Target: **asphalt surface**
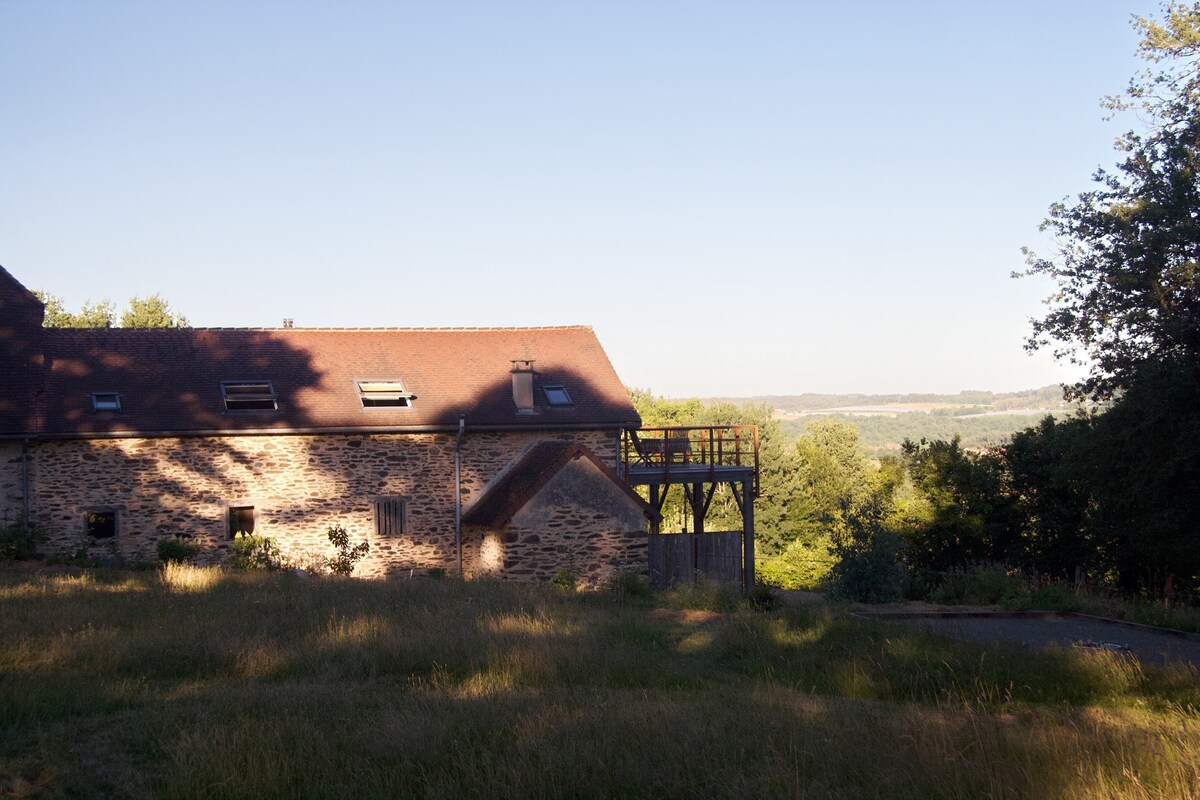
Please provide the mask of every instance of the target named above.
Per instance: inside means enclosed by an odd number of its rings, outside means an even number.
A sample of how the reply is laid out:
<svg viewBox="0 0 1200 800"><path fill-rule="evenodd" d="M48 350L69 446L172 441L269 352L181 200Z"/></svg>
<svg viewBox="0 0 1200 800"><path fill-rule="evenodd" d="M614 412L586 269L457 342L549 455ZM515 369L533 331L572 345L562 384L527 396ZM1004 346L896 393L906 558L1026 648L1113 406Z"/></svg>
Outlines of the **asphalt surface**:
<svg viewBox="0 0 1200 800"><path fill-rule="evenodd" d="M891 621L962 639L989 642L1015 642L1028 647L1039 648L1053 645L1112 651L1131 654L1144 663L1189 662L1200 670L1200 636L1184 634L1082 615L1036 616L973 614L969 615L941 614L918 615L911 614L865 613L861 616Z"/></svg>

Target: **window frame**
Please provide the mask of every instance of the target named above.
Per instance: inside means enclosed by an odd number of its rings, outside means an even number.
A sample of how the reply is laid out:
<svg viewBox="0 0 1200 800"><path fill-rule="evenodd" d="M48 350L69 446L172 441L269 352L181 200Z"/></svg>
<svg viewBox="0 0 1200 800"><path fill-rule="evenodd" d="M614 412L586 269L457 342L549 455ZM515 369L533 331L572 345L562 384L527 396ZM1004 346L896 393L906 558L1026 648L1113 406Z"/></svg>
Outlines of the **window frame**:
<svg viewBox="0 0 1200 800"><path fill-rule="evenodd" d="M92 411L99 413L119 413L123 410L120 392L110 391L97 391L91 393ZM111 401L100 400L102 398L112 398Z"/></svg>
<svg viewBox="0 0 1200 800"><path fill-rule="evenodd" d="M225 516L226 538L231 541L240 533L250 536L256 535L256 531L258 519L258 509L256 504L246 503L231 503L225 506ZM234 528L234 512L249 510L251 519L251 525L248 531L242 528Z"/></svg>
<svg viewBox="0 0 1200 800"><path fill-rule="evenodd" d="M562 384L546 384L541 387L543 395L546 399L548 407L555 408L568 408L574 406L574 402L567 388ZM561 395L561 401L555 399L556 395Z"/></svg>
<svg viewBox="0 0 1200 800"><path fill-rule="evenodd" d="M220 381L220 388L225 412L269 412L278 410L278 394L271 380L226 380ZM263 391L243 391L243 389L258 388L262 387Z"/></svg>
<svg viewBox="0 0 1200 800"><path fill-rule="evenodd" d="M372 496L373 526L375 535L381 538L393 538L399 536L407 535L409 530L408 509L410 498L406 496L392 495ZM394 524L397 520L395 519L398 512L398 525Z"/></svg>
<svg viewBox="0 0 1200 800"><path fill-rule="evenodd" d="M416 396L409 392L402 379L356 379L354 383L361 406L364 411L407 409L411 409ZM390 387L388 388L373 388L375 387Z"/></svg>
<svg viewBox="0 0 1200 800"><path fill-rule="evenodd" d="M98 542L115 541L119 539L121 526L121 509L117 507L98 507L86 509L83 514L84 534L89 542ZM112 533L108 535L97 535L92 532L91 517L112 515Z"/></svg>

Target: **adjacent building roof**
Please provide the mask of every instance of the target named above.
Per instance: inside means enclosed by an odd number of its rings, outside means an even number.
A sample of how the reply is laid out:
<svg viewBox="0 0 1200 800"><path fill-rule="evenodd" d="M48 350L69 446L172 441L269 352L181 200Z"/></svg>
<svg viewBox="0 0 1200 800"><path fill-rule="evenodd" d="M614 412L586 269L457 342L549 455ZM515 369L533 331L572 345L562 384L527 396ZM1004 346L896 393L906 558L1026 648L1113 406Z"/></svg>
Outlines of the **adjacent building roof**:
<svg viewBox="0 0 1200 800"><path fill-rule="evenodd" d="M590 327L454 329L23 329L0 323L11 341L40 342L36 386L0 387L0 436L69 436L170 435L286 431L456 429L461 414L470 428L587 428L636 426L640 422L627 393ZM514 360L534 361L534 408L517 413L511 372ZM271 395L252 409L227 408L222 383L269 384ZM403 401L394 405L363 403L361 383L388 390L391 398L401 386ZM550 406L542 385L567 387L572 404ZM26 300L14 280L0 291L16 300ZM6 351L0 348L0 375L8 370ZM119 394L119 410L112 410L112 393Z"/></svg>
<svg viewBox="0 0 1200 800"><path fill-rule="evenodd" d="M536 444L524 453L511 468L493 482L463 515L463 522L495 528L503 527L565 467L575 459L586 458L607 478L638 505L648 517L657 516L653 508L644 500L614 471L585 446L576 442L544 441Z"/></svg>

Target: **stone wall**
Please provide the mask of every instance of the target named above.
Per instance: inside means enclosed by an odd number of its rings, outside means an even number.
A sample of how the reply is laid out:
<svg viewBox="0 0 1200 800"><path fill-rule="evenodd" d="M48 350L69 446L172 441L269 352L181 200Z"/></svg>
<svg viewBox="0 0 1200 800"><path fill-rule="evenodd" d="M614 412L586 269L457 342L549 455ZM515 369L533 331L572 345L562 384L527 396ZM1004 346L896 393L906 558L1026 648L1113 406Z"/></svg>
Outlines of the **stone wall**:
<svg viewBox="0 0 1200 800"><path fill-rule="evenodd" d="M22 521L22 480L21 464L22 444L18 441L0 441L0 527Z"/></svg>
<svg viewBox="0 0 1200 800"><path fill-rule="evenodd" d="M156 540L174 534L186 534L202 545L201 563L221 562L230 550L227 515L230 506L255 507L255 533L274 539L285 556L303 565L333 554L325 533L335 523L347 528L352 543L368 540L372 550L354 574L378 576L435 568L455 571L454 434L288 435L43 441L34 444L30 460L32 516L50 534L45 551L70 555L82 548L95 558L118 553L125 558L154 560ZM537 440L556 438L583 443L610 465L617 463L617 432L543 432L473 433L468 429L462 449L462 494L465 507L525 448ZM379 537L374 532L374 499L381 496L407 499L407 530L399 536ZM114 511L118 516L118 534L114 539L97 540L87 536L85 518L88 511ZM0 486L7 485L7 460L0 464Z"/></svg>
<svg viewBox="0 0 1200 800"><path fill-rule="evenodd" d="M647 572L647 524L642 508L587 459L576 459L569 463L499 531L468 527L463 533L473 575L493 575L526 580L549 581L564 570L576 575L580 588L599 588L617 571Z"/></svg>

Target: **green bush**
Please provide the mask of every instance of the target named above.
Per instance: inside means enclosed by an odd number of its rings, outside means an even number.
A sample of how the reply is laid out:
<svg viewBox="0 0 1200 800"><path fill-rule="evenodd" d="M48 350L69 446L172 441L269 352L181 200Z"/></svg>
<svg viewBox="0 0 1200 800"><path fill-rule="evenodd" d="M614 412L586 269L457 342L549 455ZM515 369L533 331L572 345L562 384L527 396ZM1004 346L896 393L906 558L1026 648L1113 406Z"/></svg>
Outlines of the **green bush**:
<svg viewBox="0 0 1200 800"><path fill-rule="evenodd" d="M899 601L903 594L905 571L898 558L900 543L897 534L881 531L839 548L840 559L833 567L831 573L833 594L850 600L869 603L884 603Z"/></svg>
<svg viewBox="0 0 1200 800"><path fill-rule="evenodd" d="M163 563L190 563L199 553L201 548L199 544L181 536L172 536L157 540L156 549L159 560Z"/></svg>
<svg viewBox="0 0 1200 800"><path fill-rule="evenodd" d="M1081 603L1074 593L1060 585L1046 585L1033 590L1028 596L1028 607L1035 610L1058 611L1075 611L1079 609Z"/></svg>
<svg viewBox="0 0 1200 800"><path fill-rule="evenodd" d="M675 585L668 596L669 605L678 609L710 611L725 613L736 609L740 601L740 591L738 586L731 584L724 584L698 575L693 583Z"/></svg>
<svg viewBox="0 0 1200 800"><path fill-rule="evenodd" d="M0 560L28 560L37 557L37 547L46 538L44 532L37 526L26 526L21 523L13 523L0 530Z"/></svg>
<svg viewBox="0 0 1200 800"><path fill-rule="evenodd" d="M756 565L757 578L763 583L782 589L814 590L819 588L828 580L834 559L828 548L823 545L809 546L798 541L790 543L779 555L758 558Z"/></svg>
<svg viewBox="0 0 1200 800"><path fill-rule="evenodd" d="M932 601L942 604L993 605L1000 604L1011 609L1024 608L1028 603L1030 593L1027 580L1019 575L1011 575L1001 568L989 567L964 572L958 571L947 574L929 596Z"/></svg>
<svg viewBox="0 0 1200 800"><path fill-rule="evenodd" d="M330 542L336 550L336 554L326 560L325 564L333 574L347 576L352 574L358 561L364 557L369 551L369 543L365 541L353 546L349 545L349 534L341 525L334 525L328 529L327 535Z"/></svg>
<svg viewBox="0 0 1200 800"><path fill-rule="evenodd" d="M270 539L266 537L243 533L237 535L233 540L233 551L229 559L230 565L237 569L248 570L280 570L283 566L281 554L276 544Z"/></svg>
<svg viewBox="0 0 1200 800"><path fill-rule="evenodd" d="M572 592L576 590L579 576L577 571L572 567L568 567L555 574L552 582L565 591Z"/></svg>
<svg viewBox="0 0 1200 800"><path fill-rule="evenodd" d="M649 580L643 573L627 570L615 571L609 578L607 585L609 592L622 599L643 599L652 596L652 590Z"/></svg>
<svg viewBox="0 0 1200 800"><path fill-rule="evenodd" d="M782 606L782 598L778 590L771 586L757 582L747 597L747 601L752 608L761 611L774 611Z"/></svg>

